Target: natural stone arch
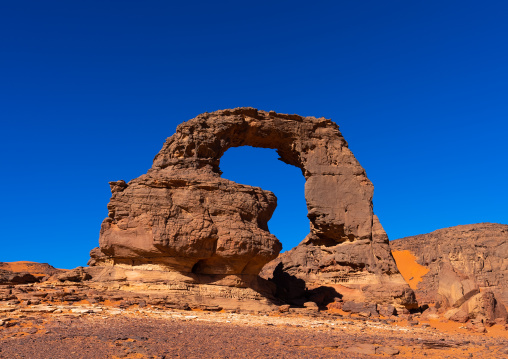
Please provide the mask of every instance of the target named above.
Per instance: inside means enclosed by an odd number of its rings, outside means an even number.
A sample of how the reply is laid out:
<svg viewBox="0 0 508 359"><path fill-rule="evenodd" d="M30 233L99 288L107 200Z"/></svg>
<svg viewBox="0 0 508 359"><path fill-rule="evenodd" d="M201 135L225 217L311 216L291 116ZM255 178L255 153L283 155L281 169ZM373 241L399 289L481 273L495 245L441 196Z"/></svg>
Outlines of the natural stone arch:
<svg viewBox="0 0 508 359"><path fill-rule="evenodd" d="M92 265L109 264L140 266L161 266L175 272L207 276L209 282L230 275L239 277L256 276L264 265L278 255L282 247L277 238L268 232L267 223L276 207L276 199L273 193L254 187L239 184L220 177L220 158L229 147L248 146L276 149L282 161L301 169L306 180L305 193L311 230L304 242L284 257L292 271L291 275L302 278L310 283L366 285L380 285L384 282L404 286L389 250L388 239L373 212L372 200L373 188L364 171L349 149L336 124L327 119L260 111L252 108L239 108L203 114L178 126L175 134L168 138L147 174L126 183L122 181L110 183L113 195L108 206L110 213L101 226L100 249L91 251Z"/></svg>
<svg viewBox="0 0 508 359"><path fill-rule="evenodd" d="M268 113L249 108L219 111L209 114L203 114L192 120L178 126L177 133L168 140L161 151L155 158L152 169L176 169L195 170L197 176L221 174L219 167L220 158L226 150L232 147L247 146L275 149L283 162L300 168L306 180L305 193L311 224L311 236L326 241L330 239L340 242L347 240L371 239L373 216L372 205L373 187L362 168L349 149L336 124L326 118L303 117L296 115L285 115L272 112Z"/></svg>
<svg viewBox="0 0 508 359"><path fill-rule="evenodd" d="M277 198L277 206L268 223L269 231L277 237L283 246L281 253L297 246L309 233L310 225L304 191L305 187L305 179L300 168L282 162L275 149L247 146L229 148L220 159L221 176L235 182L265 189L274 193Z"/></svg>

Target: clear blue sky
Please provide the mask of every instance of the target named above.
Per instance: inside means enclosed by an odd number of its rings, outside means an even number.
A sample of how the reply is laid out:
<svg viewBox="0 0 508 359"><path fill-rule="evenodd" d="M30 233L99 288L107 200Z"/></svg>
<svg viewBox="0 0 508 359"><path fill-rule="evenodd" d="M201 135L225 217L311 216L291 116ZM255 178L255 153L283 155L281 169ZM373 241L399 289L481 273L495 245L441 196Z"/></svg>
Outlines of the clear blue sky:
<svg viewBox="0 0 508 359"><path fill-rule="evenodd" d="M89 250L98 245L99 230L110 195L108 180L132 179L146 172L165 139L174 133L177 124L206 111L243 106L329 118L338 123L345 138L375 186L374 208L391 239L428 232L442 227L486 221L508 223L508 139L508 3L504 1L191 1L19 1L0 2L0 134L1 238L0 261L29 260L50 263L58 267L70 268L86 264ZM281 203L269 225L287 250L296 245L308 232L301 172L277 160L274 150L229 149L222 162L225 178L274 190Z"/></svg>

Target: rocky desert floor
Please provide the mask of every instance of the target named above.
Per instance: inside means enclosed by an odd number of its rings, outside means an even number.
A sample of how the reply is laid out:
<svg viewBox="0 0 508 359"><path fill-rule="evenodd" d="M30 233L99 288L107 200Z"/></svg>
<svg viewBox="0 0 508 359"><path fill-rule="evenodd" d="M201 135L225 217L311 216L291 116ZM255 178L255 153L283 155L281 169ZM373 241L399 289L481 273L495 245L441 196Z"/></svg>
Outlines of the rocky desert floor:
<svg viewBox="0 0 508 359"><path fill-rule="evenodd" d="M286 312L254 313L220 312L197 310L182 310L136 305L121 309L121 302L108 301L92 305L83 301L71 304L17 305L1 305L0 310L0 358L253 358L363 358L392 356L410 358L508 358L508 332L504 325L494 325L487 328L485 333L476 333L463 324L441 320L419 320L415 316L400 321L382 318L365 318L338 311L324 311L312 313L295 308Z"/></svg>

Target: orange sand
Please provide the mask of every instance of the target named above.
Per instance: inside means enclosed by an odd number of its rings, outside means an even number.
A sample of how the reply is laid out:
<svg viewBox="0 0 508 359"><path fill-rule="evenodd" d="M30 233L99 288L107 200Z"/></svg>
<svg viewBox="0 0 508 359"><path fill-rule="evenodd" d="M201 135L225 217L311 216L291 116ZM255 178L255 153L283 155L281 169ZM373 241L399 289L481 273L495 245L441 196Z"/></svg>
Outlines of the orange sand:
<svg viewBox="0 0 508 359"><path fill-rule="evenodd" d="M421 282L424 275L428 273L429 269L421 265L416 262L416 258L411 252L407 250L401 251L392 251L392 254L396 262L398 268L403 277L412 289L416 289L419 282Z"/></svg>

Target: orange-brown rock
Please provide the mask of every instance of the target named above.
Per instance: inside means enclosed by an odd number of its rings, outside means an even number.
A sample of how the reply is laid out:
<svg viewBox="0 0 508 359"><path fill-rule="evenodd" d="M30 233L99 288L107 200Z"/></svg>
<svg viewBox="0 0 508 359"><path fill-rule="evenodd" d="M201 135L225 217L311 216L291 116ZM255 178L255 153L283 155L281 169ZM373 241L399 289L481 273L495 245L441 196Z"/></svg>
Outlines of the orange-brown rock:
<svg viewBox="0 0 508 359"><path fill-rule="evenodd" d="M37 282L43 279L59 273L65 272L65 270L57 269L46 263L41 263L26 261L20 261L16 262L0 262L0 284L11 284L30 283Z"/></svg>
<svg viewBox="0 0 508 359"><path fill-rule="evenodd" d="M279 296L287 300L297 303L301 300L302 295L313 296L315 291L323 287L331 289L339 297L360 303L396 304L410 308L418 306L413 293L400 274L391 255L388 238L377 217L373 214L372 240L355 240L338 243L329 242L325 244L319 240L313 240L312 231L305 240L292 250L281 254L278 258L266 265L261 274L263 278L271 279L277 285ZM328 297L324 304L333 298Z"/></svg>
<svg viewBox="0 0 508 359"><path fill-rule="evenodd" d="M453 227L442 229L426 234L403 238L391 242L392 250L397 251L408 251L416 257L417 265L422 266L427 269L415 289L415 293L420 304L429 304L439 302L443 307L458 308L473 318L479 315L491 320L497 317L506 317L506 309L502 306L508 304L508 225L489 223L480 223Z"/></svg>
<svg viewBox="0 0 508 359"><path fill-rule="evenodd" d="M64 272L67 270L58 269L46 263L42 263L26 261L18 261L16 262L0 262L0 269L9 271L14 272L24 272L29 273L37 277L44 277L53 275Z"/></svg>
<svg viewBox="0 0 508 359"><path fill-rule="evenodd" d="M123 181L111 182L112 199L108 205L109 215L102 224L98 249L92 251L90 265L95 266L117 266L181 273L187 281L232 283L231 278L242 278L236 285L245 285L245 278L255 278L265 264L277 257L282 245L268 230L267 224L276 206L276 198L273 193L254 187L235 183L221 177L220 158L228 148L244 145L276 149L282 161L300 168L306 180L305 191L311 230L306 239L287 256L288 261L279 261L285 273L305 282L308 288L323 286L345 286L356 289L362 299L368 301L380 296L387 298L397 296L402 304L414 301L411 291L398 272L389 248L388 238L374 214L372 202L373 188L364 171L349 149L336 124L324 118L305 117L260 111L252 108L239 108L203 114L178 126L175 134L167 140L148 173L127 183Z"/></svg>

